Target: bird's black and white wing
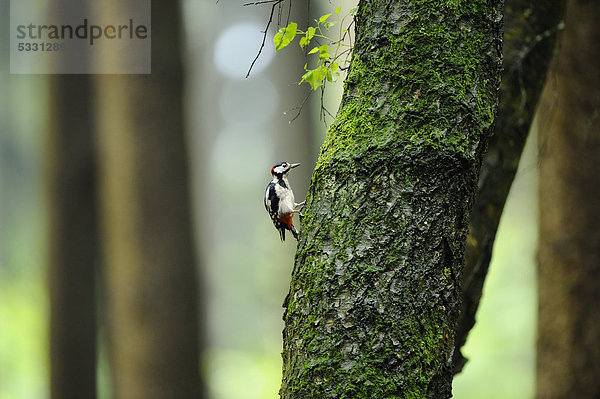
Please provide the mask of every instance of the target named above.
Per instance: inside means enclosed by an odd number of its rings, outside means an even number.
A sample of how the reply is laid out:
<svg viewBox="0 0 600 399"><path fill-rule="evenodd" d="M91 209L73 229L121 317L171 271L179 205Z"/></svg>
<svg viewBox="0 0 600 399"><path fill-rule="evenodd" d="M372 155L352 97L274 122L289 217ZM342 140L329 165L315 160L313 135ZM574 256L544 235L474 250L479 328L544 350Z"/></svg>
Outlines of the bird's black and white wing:
<svg viewBox="0 0 600 399"><path fill-rule="evenodd" d="M271 182L267 187L265 193L265 198L264 200L265 208L271 217L273 222L277 221L277 217L279 205L279 198L276 194L276 187L275 183Z"/></svg>

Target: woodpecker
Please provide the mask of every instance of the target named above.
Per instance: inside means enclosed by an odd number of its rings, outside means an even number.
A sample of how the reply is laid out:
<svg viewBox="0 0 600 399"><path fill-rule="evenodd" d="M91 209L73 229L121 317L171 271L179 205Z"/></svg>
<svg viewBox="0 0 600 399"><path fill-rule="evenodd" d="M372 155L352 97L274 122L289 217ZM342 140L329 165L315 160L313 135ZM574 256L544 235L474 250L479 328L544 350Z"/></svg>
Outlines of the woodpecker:
<svg viewBox="0 0 600 399"><path fill-rule="evenodd" d="M264 201L265 207L271 218L275 227L279 232L281 241L285 241L285 229L289 230L296 240L298 240L298 233L292 223L293 213L299 213L305 202L295 203L294 195L286 175L293 169L301 164L299 163L280 162L276 164L271 168L272 180L268 185L266 189Z"/></svg>

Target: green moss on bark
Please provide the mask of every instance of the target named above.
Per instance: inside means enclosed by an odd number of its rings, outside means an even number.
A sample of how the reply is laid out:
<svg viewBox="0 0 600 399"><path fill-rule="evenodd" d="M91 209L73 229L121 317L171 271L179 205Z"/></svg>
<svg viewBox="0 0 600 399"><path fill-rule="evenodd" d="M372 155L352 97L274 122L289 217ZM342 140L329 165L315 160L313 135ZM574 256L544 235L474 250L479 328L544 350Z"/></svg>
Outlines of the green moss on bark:
<svg viewBox="0 0 600 399"><path fill-rule="evenodd" d="M458 263L453 254L461 251L461 240L466 232L464 219L467 209L460 199L474 176L462 177L454 172L461 162L440 158L427 160L434 165L427 174L416 174L423 165L405 168L410 160L401 156L396 162L374 170L356 162L353 175L357 176L355 183L338 185L337 177L333 176L312 187L323 195L319 199L320 203L343 204L335 207L319 207L313 199L302 226L308 234L303 233L287 305L285 339L288 346L286 364L294 369L293 386L288 397L423 397L445 364L444 359L449 351L458 292L457 277ZM449 190L433 190L433 182L439 180L449 184Z"/></svg>
<svg viewBox="0 0 600 399"><path fill-rule="evenodd" d="M487 76L481 71L496 67L499 56L499 41L492 40L500 15L494 10L489 10L485 1L454 1L445 3L440 1L417 1L412 2L397 2L382 16L382 8L368 2L361 2L357 21L375 21L374 29L359 31L350 72L347 78L342 106L324 144L318 167L326 167L333 158L352 158L373 148L384 148L393 143L402 148L427 146L438 150L462 153L469 160L477 156L482 136L493 123L498 84L497 76Z"/></svg>
<svg viewBox="0 0 600 399"><path fill-rule="evenodd" d="M459 283L470 202L475 189L478 164L493 121L497 97L500 56L498 13L485 1L361 1L358 14L355 50L341 107L324 143L308 194L302 232L284 318L284 378L280 395L285 398L449 398L451 390L450 362L460 299Z"/></svg>

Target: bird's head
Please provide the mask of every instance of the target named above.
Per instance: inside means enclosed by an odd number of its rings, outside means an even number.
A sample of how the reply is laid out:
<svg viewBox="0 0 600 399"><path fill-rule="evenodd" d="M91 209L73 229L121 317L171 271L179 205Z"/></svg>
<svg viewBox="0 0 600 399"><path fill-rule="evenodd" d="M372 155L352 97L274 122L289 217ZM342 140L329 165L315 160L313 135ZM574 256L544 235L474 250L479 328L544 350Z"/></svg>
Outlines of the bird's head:
<svg viewBox="0 0 600 399"><path fill-rule="evenodd" d="M282 177L288 174L291 169L296 167L300 165L300 163L294 163L284 162L286 161L275 164L271 169L271 173L273 176Z"/></svg>

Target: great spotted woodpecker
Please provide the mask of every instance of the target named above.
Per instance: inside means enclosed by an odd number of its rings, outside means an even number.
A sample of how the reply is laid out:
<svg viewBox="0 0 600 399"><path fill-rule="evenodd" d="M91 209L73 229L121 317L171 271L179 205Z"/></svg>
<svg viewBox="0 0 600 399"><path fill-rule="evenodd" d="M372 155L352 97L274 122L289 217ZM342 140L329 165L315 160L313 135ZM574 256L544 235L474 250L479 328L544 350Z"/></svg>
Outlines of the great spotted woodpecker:
<svg viewBox="0 0 600 399"><path fill-rule="evenodd" d="M281 240L285 242L285 229L289 230L297 241L298 239L298 233L292 223L293 213L299 213L305 202L295 203L294 195L286 175L293 169L301 164L299 163L280 162L276 164L271 168L272 180L268 185L266 189L264 201L265 207L269 214L275 227L279 232Z"/></svg>

